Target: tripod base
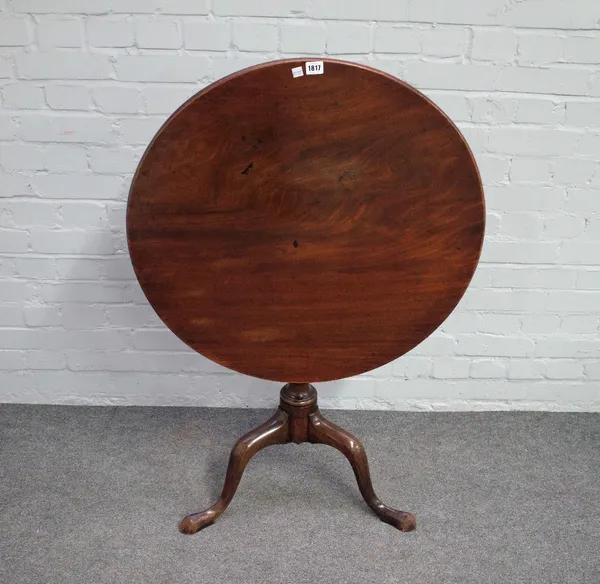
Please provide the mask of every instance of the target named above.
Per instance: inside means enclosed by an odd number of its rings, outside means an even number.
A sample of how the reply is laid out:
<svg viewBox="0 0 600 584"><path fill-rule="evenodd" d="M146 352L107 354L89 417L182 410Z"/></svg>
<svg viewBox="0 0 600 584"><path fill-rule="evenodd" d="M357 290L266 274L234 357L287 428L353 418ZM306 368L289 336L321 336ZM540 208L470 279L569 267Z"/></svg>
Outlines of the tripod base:
<svg viewBox="0 0 600 584"><path fill-rule="evenodd" d="M225 511L233 498L247 464L256 453L267 446L292 442L299 444L305 442L327 444L337 449L344 454L352 466L361 494L368 505L381 520L405 532L414 530L416 526L415 517L409 513L393 509L383 504L375 494L371 481L367 458L364 448L356 437L326 419L320 412L317 406L317 393L315 388L308 384L287 384L282 388L279 408L270 419L238 440L231 452L224 485L221 495L215 504L207 510L187 516L179 524L180 533L193 534L210 525Z"/></svg>

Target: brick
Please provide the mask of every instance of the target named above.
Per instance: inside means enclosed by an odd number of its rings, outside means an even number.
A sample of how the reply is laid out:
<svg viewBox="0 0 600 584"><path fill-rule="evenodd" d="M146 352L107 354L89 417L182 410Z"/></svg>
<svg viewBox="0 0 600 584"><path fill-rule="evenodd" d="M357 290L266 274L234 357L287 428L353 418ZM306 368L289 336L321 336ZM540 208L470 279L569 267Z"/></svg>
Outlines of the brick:
<svg viewBox="0 0 600 584"><path fill-rule="evenodd" d="M85 111L91 109L91 100L88 88L81 86L50 85L45 88L46 101L50 108L58 110L81 110Z"/></svg>
<svg viewBox="0 0 600 584"><path fill-rule="evenodd" d="M26 20L22 18L0 18L0 46L6 47L11 46L27 46L31 41L31 35Z"/></svg>
<svg viewBox="0 0 600 584"><path fill-rule="evenodd" d="M165 14L198 15L204 15L208 13L208 0L111 0L111 8L114 13L141 13L152 13L157 12Z"/></svg>
<svg viewBox="0 0 600 584"><path fill-rule="evenodd" d="M118 79L125 81L174 82L191 82L198 81L210 74L211 70L211 61L207 56L175 55L171 56L139 55L130 56L126 55L116 57L116 71Z"/></svg>
<svg viewBox="0 0 600 584"><path fill-rule="evenodd" d="M597 190L574 188L569 188L567 191L567 196L565 210L569 212L573 212L582 214L591 213L596 213L600 212L600 197Z"/></svg>
<svg viewBox="0 0 600 584"><path fill-rule="evenodd" d="M319 23L307 22L296 22L292 20L283 23L281 29L281 50L283 53L300 54L321 54L325 52L327 33L325 26Z"/></svg>
<svg viewBox="0 0 600 584"><path fill-rule="evenodd" d="M43 332L39 330L33 329L4 328L0 330L0 349L18 349L43 348L44 342Z"/></svg>
<svg viewBox="0 0 600 584"><path fill-rule="evenodd" d="M517 49L517 36L513 30L508 29L476 28L473 31L472 59L479 61L489 61L497 63L510 63L516 55Z"/></svg>
<svg viewBox="0 0 600 584"><path fill-rule="evenodd" d="M29 369L40 370L60 370L66 368L66 359L64 354L60 352L54 351L38 350L40 351L26 351L26 358L27 366Z"/></svg>
<svg viewBox="0 0 600 584"><path fill-rule="evenodd" d="M430 99L436 103L440 109L454 121L469 121L471 120L469 103L466 96L461 95L433 92L431 91L426 94Z"/></svg>
<svg viewBox="0 0 600 584"><path fill-rule="evenodd" d="M472 122L496 123L494 124L513 122L516 117L519 104L519 100L515 98L496 97L492 98L487 96L484 97L476 96L467 98L472 111L471 116Z"/></svg>
<svg viewBox="0 0 600 584"><path fill-rule="evenodd" d="M30 83L12 83L3 87L1 91L3 103L5 108L16 109L35 109L42 108L45 104L43 88Z"/></svg>
<svg viewBox="0 0 600 584"><path fill-rule="evenodd" d="M256 54L244 54L240 55L236 55L232 58L227 56L217 56L213 57L214 78L217 80L230 74L254 65L265 62L268 58L264 55Z"/></svg>
<svg viewBox="0 0 600 584"><path fill-rule="evenodd" d="M518 46L517 62L522 65L536 65L548 63L556 63L562 60L564 52L565 38L553 34L519 33Z"/></svg>
<svg viewBox="0 0 600 584"><path fill-rule="evenodd" d="M55 14L63 13L68 14L74 13L85 14L100 14L108 12L110 5L109 0L79 0L74 4L72 0L52 0L52 3L47 0L13 0L12 4L14 12L20 12L42 14L50 13Z"/></svg>
<svg viewBox="0 0 600 584"><path fill-rule="evenodd" d="M153 19L152 20L138 21L135 24L135 31L136 43L141 48L164 49L176 49L182 47L182 42L181 35L177 21L173 20Z"/></svg>
<svg viewBox="0 0 600 584"><path fill-rule="evenodd" d="M599 319L597 316L589 315L572 315L570 316L564 316L561 318L560 331L569 334L597 334L599 327Z"/></svg>
<svg viewBox="0 0 600 584"><path fill-rule="evenodd" d="M585 219L581 217L566 215L560 215L562 216L550 217L545 220L544 234L547 239L566 239L578 237L583 233L586 225Z"/></svg>
<svg viewBox="0 0 600 584"><path fill-rule="evenodd" d="M371 32L370 28L367 24L357 23L327 23L327 52L330 54L345 54L362 53L371 51Z"/></svg>
<svg viewBox="0 0 600 584"><path fill-rule="evenodd" d="M488 289L484 290L472 290L468 298L467 307L470 310L490 310L498 312L526 312L537 311L545 307L546 299L546 292L535 290L509 290Z"/></svg>
<svg viewBox="0 0 600 584"><path fill-rule="evenodd" d="M393 376L402 377L406 379L417 379L430 377L433 369L433 361L428 358L409 356L404 356L402 359L394 361L392 365Z"/></svg>
<svg viewBox="0 0 600 584"><path fill-rule="evenodd" d="M16 200L7 202L5 208L12 217L12 225L19 228L35 226L42 224L51 226L56 223L58 217L56 203L36 200L33 201L29 200L25 201Z"/></svg>
<svg viewBox="0 0 600 584"><path fill-rule="evenodd" d="M470 360L464 359L436 359L433 364L433 377L440 379L464 379L469 377L470 364Z"/></svg>
<svg viewBox="0 0 600 584"><path fill-rule="evenodd" d="M21 351L0 351L0 370L21 370L25 369L25 352Z"/></svg>
<svg viewBox="0 0 600 584"><path fill-rule="evenodd" d="M135 280L135 276L129 255L126 256L116 257L104 261L102 265L103 273L108 280Z"/></svg>
<svg viewBox="0 0 600 584"><path fill-rule="evenodd" d="M600 291L596 290L562 291L552 291L548 293L547 304L546 308L551 311L576 313L581 312L588 312L593 313L599 311Z"/></svg>
<svg viewBox="0 0 600 584"><path fill-rule="evenodd" d="M564 104L553 100L543 99L526 98L518 100L518 107L515 119L516 123L539 124L558 124L562 123L564 114Z"/></svg>
<svg viewBox="0 0 600 584"><path fill-rule="evenodd" d="M101 279L100 260L84 258L56 258L54 261L58 277L63 280L90 280L97 281Z"/></svg>
<svg viewBox="0 0 600 584"><path fill-rule="evenodd" d="M583 157L589 157L597 159L600 152L600 134L592 132L588 130L584 134L580 136L573 154Z"/></svg>
<svg viewBox="0 0 600 584"><path fill-rule="evenodd" d="M88 171L88 163L85 148L81 145L57 144L47 144L43 148L45 167L48 171L60 173L73 172L79 173Z"/></svg>
<svg viewBox="0 0 600 584"><path fill-rule="evenodd" d="M548 362L546 369L546 377L550 379L578 379L583 377L583 364L574 361L558 360L553 360Z"/></svg>
<svg viewBox="0 0 600 584"><path fill-rule="evenodd" d="M9 327L20 327L25 325L20 303L6 303L1 305L0 306L0 322L2 322L2 326ZM0 360L2 355L7 352L0 352Z"/></svg>
<svg viewBox="0 0 600 584"><path fill-rule="evenodd" d="M585 237L589 239L596 240L600 240L600 217L593 217L586 220Z"/></svg>
<svg viewBox="0 0 600 584"><path fill-rule="evenodd" d="M505 214L502 218L502 233L506 238L527 239L539 239L544 229L544 223L542 218L538 215L522 213L520 214Z"/></svg>
<svg viewBox="0 0 600 584"><path fill-rule="evenodd" d="M417 3L411 4L410 21L455 24L497 24L503 12L504 4L503 0L482 0L476 4L468 0L455 0L451 3L440 0L421 0Z"/></svg>
<svg viewBox="0 0 600 584"><path fill-rule="evenodd" d="M502 157L479 155L477 159L477 162L484 186L497 185L507 182L509 176L510 162L508 159Z"/></svg>
<svg viewBox="0 0 600 584"><path fill-rule="evenodd" d="M535 287L549 289L565 289L574 288L577 276L577 271L573 269L566 269L562 267L556 268L541 268L535 271Z"/></svg>
<svg viewBox="0 0 600 584"><path fill-rule="evenodd" d="M527 156L544 157L571 156L580 138L579 134L571 131L540 128L491 128L489 138L489 146L490 152L498 154L510 154L514 156Z"/></svg>
<svg viewBox="0 0 600 584"><path fill-rule="evenodd" d="M435 335L429 337L410 352L412 356L447 356L454 353L456 343L454 339L448 336Z"/></svg>
<svg viewBox="0 0 600 584"><path fill-rule="evenodd" d="M8 115L0 115L0 140L11 140L15 137L17 127L12 117Z"/></svg>
<svg viewBox="0 0 600 584"><path fill-rule="evenodd" d="M41 18L37 24L37 36L39 45L42 50L52 49L57 47L78 48L83 45L83 21L76 19L59 19Z"/></svg>
<svg viewBox="0 0 600 584"><path fill-rule="evenodd" d="M506 263L527 264L532 263L549 264L556 263L558 259L559 248L556 243L539 242L495 241L491 241L484 244L483 261L494 263Z"/></svg>
<svg viewBox="0 0 600 584"><path fill-rule="evenodd" d="M229 49L231 44L231 31L230 22L214 21L199 22L187 21L183 22L183 31L184 45L186 49L216 51L225 51Z"/></svg>
<svg viewBox="0 0 600 584"><path fill-rule="evenodd" d="M209 12L209 0L157 0L158 11L163 14L188 15L207 15Z"/></svg>
<svg viewBox="0 0 600 584"><path fill-rule="evenodd" d="M110 393L114 385L108 373L100 372L93 372L86 373L66 371L37 371L35 377L36 384L39 391L42 395L50 396L58 394L63 396L64 401L66 392L66 403L71 403L71 400L75 399L75 403L81 403L89 397L94 396L98 399ZM67 393L64 388L68 388Z"/></svg>
<svg viewBox="0 0 600 584"><path fill-rule="evenodd" d="M110 254L114 253L114 244L111 232L96 232L81 230L47 230L37 229L31 231L31 246L33 251L41 253L74 254L91 254L95 255Z"/></svg>
<svg viewBox="0 0 600 584"><path fill-rule="evenodd" d="M143 93L145 104L145 111L149 114L170 114L197 92L197 88L194 85L182 86L168 85L170 86L152 87L144 88Z"/></svg>
<svg viewBox="0 0 600 584"><path fill-rule="evenodd" d="M64 52L35 52L33 53L20 53L15 56L17 72L20 78L33 79L78 79L89 80L110 78L112 69L109 56L104 55Z"/></svg>
<svg viewBox="0 0 600 584"><path fill-rule="evenodd" d="M22 114L20 118L20 124L18 130L19 137L25 141L42 142L68 142L97 144L112 143L116 142L116 133L110 120L105 118L97 117L79 117L69 116L51 117L41 114Z"/></svg>
<svg viewBox="0 0 600 584"><path fill-rule="evenodd" d="M50 258L34 258L20 257L14 259L16 270L19 277L31 279L55 279L57 274L54 260Z"/></svg>
<svg viewBox="0 0 600 584"><path fill-rule="evenodd" d="M24 231L12 229L0 229L0 234L1 248L3 253L24 253L28 251L29 239L28 233Z"/></svg>
<svg viewBox="0 0 600 584"><path fill-rule="evenodd" d="M476 332L480 329L481 321L481 315L473 313L466 313L458 311L454 311L442 325L442 330L447 333L451 334L456 333L472 333Z"/></svg>
<svg viewBox="0 0 600 584"><path fill-rule="evenodd" d="M233 21L233 45L240 50L247 51L275 51L278 47L278 30L276 24L261 23L257 23L249 21Z"/></svg>
<svg viewBox="0 0 600 584"><path fill-rule="evenodd" d="M130 144L140 144L147 145L157 132L163 123L163 118L135 118L121 119L119 123L121 132L121 136L125 143Z"/></svg>
<svg viewBox="0 0 600 584"><path fill-rule="evenodd" d="M77 202L61 202L59 209L59 223L64 226L71 227L91 228L108 227L108 220L106 206L95 202L79 201Z"/></svg>
<svg viewBox="0 0 600 584"><path fill-rule="evenodd" d="M479 335L457 335L457 339L456 354L461 355L486 356L507 357L523 357L533 355L534 345L533 341L529 339L521 337L503 337L492 335L477 334Z"/></svg>
<svg viewBox="0 0 600 584"><path fill-rule="evenodd" d="M521 321L519 316L514 314L501 314L487 313L482 315L482 318L480 326L480 331L486 333L499 334L518 333L521 327Z"/></svg>
<svg viewBox="0 0 600 584"><path fill-rule="evenodd" d="M535 356L545 358L596 358L600 357L600 341L596 340L580 340L569 338L545 338L537 341L535 351Z"/></svg>
<svg viewBox="0 0 600 584"><path fill-rule="evenodd" d="M0 79L10 79L13 75L13 68L14 70L12 55L0 55Z"/></svg>
<svg viewBox="0 0 600 584"><path fill-rule="evenodd" d="M32 186L39 196L51 199L67 199L71 198L92 199L111 199L120 197L122 189L122 180L118 177L101 176L91 175L61 175L51 174L41 175L35 176L32 182Z"/></svg>
<svg viewBox="0 0 600 584"><path fill-rule="evenodd" d="M28 307L24 307L23 312L26 324L31 327L37 327L56 326L61 324L61 316L60 309L56 307L40 306L32 306Z"/></svg>
<svg viewBox="0 0 600 584"><path fill-rule="evenodd" d="M133 174L141 156L140 152L130 147L126 148L123 147L119 148L90 148L89 153L90 167L95 173L120 175L125 174Z"/></svg>
<svg viewBox="0 0 600 584"><path fill-rule="evenodd" d="M139 90L131 87L108 86L106 87L97 87L92 90L93 99L100 110L105 113L137 113L141 111L141 94Z"/></svg>
<svg viewBox="0 0 600 584"><path fill-rule="evenodd" d="M550 184L552 181L552 171L553 159L542 159L522 157L513 158L510 168L510 180L514 183L527 183Z"/></svg>
<svg viewBox="0 0 600 584"><path fill-rule="evenodd" d="M584 265L598 265L600 256L600 243L596 242L574 241L565 241L561 246L559 256L559 262Z"/></svg>
<svg viewBox="0 0 600 584"><path fill-rule="evenodd" d="M562 189L553 187L513 185L499 186L488 187L486 191L486 201L490 208L497 210L514 212L537 211L544 211L563 210L567 197L565 193Z"/></svg>
<svg viewBox="0 0 600 584"><path fill-rule="evenodd" d="M105 303L122 303L124 296L124 287L117 285L106 285L95 282L85 283L64 283L45 283L42 287L42 293L44 301L49 302L72 302Z"/></svg>
<svg viewBox="0 0 600 584"><path fill-rule="evenodd" d="M570 158L556 160L553 166L553 174L556 184L568 186L584 186L592 180L598 168L598 162L591 160L579 160Z"/></svg>
<svg viewBox="0 0 600 584"><path fill-rule="evenodd" d="M382 53L416 54L421 52L421 30L410 27L390 25L381 25L374 28L374 51Z"/></svg>
<svg viewBox="0 0 600 584"><path fill-rule="evenodd" d="M571 0L567 2L560 0L545 0L542 11L537 2L519 2L506 5L503 18L504 24L525 27L540 28L577 29L588 29L595 28L600 18L600 6L587 0ZM503 8L505 3L501 2Z"/></svg>
<svg viewBox="0 0 600 584"><path fill-rule="evenodd" d="M160 322L160 320L152 308L148 305L140 306L129 304L121 306L110 306L106 308L108 319L108 323L112 326L122 328L141 328L155 326L163 326Z"/></svg>
<svg viewBox="0 0 600 584"><path fill-rule="evenodd" d="M465 55L469 39L469 30L466 28L457 28L435 27L437 28L425 29L422 33L422 47L421 51L423 55L438 57L456 57Z"/></svg>
<svg viewBox="0 0 600 584"><path fill-rule="evenodd" d="M87 35L90 45L96 47L108 47L113 48L134 46L134 29L130 22L123 20L119 20L99 18L90 18L87 22Z"/></svg>
<svg viewBox="0 0 600 584"><path fill-rule="evenodd" d="M585 373L586 376L593 380L600 380L600 361L597 362L586 363L584 367Z"/></svg>
<svg viewBox="0 0 600 584"><path fill-rule="evenodd" d="M131 336L132 347L139 350L175 351L185 351L190 349L170 331L166 330L136 330Z"/></svg>
<svg viewBox="0 0 600 584"><path fill-rule="evenodd" d="M476 64L464 64L410 61L404 67L404 79L420 88L439 89L480 90L492 90L496 89L498 72L496 68L490 65Z"/></svg>
<svg viewBox="0 0 600 584"><path fill-rule="evenodd" d="M0 302L23 302L26 298L28 296L26 282L15 280L5 280L0 281Z"/></svg>
<svg viewBox="0 0 600 584"><path fill-rule="evenodd" d="M512 360L508 363L507 374L509 379L528 379L532 380L537 379L542 379L545 371L545 364L540 361L536 361L527 359L529 360Z"/></svg>
<svg viewBox="0 0 600 584"><path fill-rule="evenodd" d="M598 127L600 126L600 102L582 102L570 101L566 103L566 124L573 126L586 128L591 126Z"/></svg>
<svg viewBox="0 0 600 584"><path fill-rule="evenodd" d="M582 63L597 64L597 55L600 53L600 36L597 32L593 32L582 34L572 33L565 39L564 56L566 61L572 63Z"/></svg>
<svg viewBox="0 0 600 584"><path fill-rule="evenodd" d="M253 0L251 3L246 0L213 0L213 10L216 15L227 16L258 16L275 17L296 16L305 15L309 4L309 0Z"/></svg>
<svg viewBox="0 0 600 584"><path fill-rule="evenodd" d="M479 360L471 362L470 373L470 377L473 378L483 379L502 378L506 377L506 366L504 362L493 360Z"/></svg>
<svg viewBox="0 0 600 584"><path fill-rule="evenodd" d="M559 317L555 315L545 314L535 314L531 315L526 315L522 317L522 324L521 329L524 334L551 334L557 331L560 323Z"/></svg>
<svg viewBox="0 0 600 584"><path fill-rule="evenodd" d="M103 328L105 317L104 310L100 307L83 304L71 303L62 307L62 324L65 329L80 330Z"/></svg>
<svg viewBox="0 0 600 584"><path fill-rule="evenodd" d="M0 145L0 164L4 169L13 170L44 170L45 164L42 147L34 144L27 144L11 143L13 144Z"/></svg>
<svg viewBox="0 0 600 584"><path fill-rule="evenodd" d="M586 95L589 90L590 72L582 69L570 69L563 67L521 67L511 66L500 70L497 84L497 88L502 91L511 91L527 93L549 93L561 95Z"/></svg>
<svg viewBox="0 0 600 584"><path fill-rule="evenodd" d="M15 371L9 371L5 372L0 372L0 387L3 388L2 395L2 401L8 403L24 403L25 400L30 403L34 403L40 399L36 386L34 377L31 372Z"/></svg>
<svg viewBox="0 0 600 584"><path fill-rule="evenodd" d="M0 197L5 198L9 198L23 196L28 196L32 195L32 191L30 187L29 180L25 175L14 173L9 174L4 172L0 169Z"/></svg>
<svg viewBox="0 0 600 584"><path fill-rule="evenodd" d="M600 290L600 271L596 270L587 270L585 271L579 271L577 274L577 281L576 288L583 290ZM597 308L600 310L600 307Z"/></svg>

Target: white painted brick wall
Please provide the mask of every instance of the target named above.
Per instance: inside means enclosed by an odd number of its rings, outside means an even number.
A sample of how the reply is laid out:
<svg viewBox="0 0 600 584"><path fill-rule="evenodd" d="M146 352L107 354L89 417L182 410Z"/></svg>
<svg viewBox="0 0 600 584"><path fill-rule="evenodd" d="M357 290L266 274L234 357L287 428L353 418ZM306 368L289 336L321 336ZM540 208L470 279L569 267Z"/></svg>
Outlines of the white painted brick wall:
<svg viewBox="0 0 600 584"><path fill-rule="evenodd" d="M324 406L356 408L468 410L502 409L600 410L600 2L587 0L233 0L0 0L0 387L0 402L274 406L279 385L233 374L191 351L164 327L145 300L134 277L126 251L124 228L126 195L133 172L153 133L173 110L195 92L228 73L256 63L299 54L336 56L373 65L418 86L446 111L461 128L475 152L486 189L488 220L483 258L466 298L436 333L405 357L363 376L319 386Z"/></svg>

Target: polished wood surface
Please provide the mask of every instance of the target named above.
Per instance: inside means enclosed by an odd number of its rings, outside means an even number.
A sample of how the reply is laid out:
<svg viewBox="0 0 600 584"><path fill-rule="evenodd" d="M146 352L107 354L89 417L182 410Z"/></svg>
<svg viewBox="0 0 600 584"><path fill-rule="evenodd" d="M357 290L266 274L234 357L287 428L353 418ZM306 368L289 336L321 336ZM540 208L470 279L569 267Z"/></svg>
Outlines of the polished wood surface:
<svg viewBox="0 0 600 584"><path fill-rule="evenodd" d="M394 77L359 65L325 59L323 74L292 78L291 69L304 64L300 59L268 63L235 74L203 90L181 107L163 126L144 155L132 184L127 211L128 243L135 271L147 298L169 328L195 350L226 367L262 378L296 383L332 380L365 372L397 358L425 339L451 312L466 289L476 267L482 244L485 214L480 177L467 144L450 120L424 96ZM328 426L322 422L319 436L326 437Z"/></svg>
<svg viewBox="0 0 600 584"><path fill-rule="evenodd" d="M186 516L179 524L179 530L186 534L193 534L213 524L226 509L232 500L248 462L259 451L267 446L292 442L298 443L307 442L330 445L340 451L347 458L353 469L363 499L380 519L402 531L413 531L416 527L416 521L412 514L390 508L381 502L375 493L372 483L366 453L363 446L355 436L326 419L319 410L317 404L317 393L314 387L308 384L287 384L281 391L279 408L270 419L238 440L231 452L224 485L221 495L213 506L202 512Z"/></svg>

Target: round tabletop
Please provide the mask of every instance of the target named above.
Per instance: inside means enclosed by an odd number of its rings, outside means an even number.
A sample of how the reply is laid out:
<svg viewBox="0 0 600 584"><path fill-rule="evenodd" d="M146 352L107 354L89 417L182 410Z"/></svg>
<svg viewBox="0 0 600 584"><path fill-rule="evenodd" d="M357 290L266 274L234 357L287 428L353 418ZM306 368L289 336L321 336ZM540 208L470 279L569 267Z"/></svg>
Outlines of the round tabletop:
<svg viewBox="0 0 600 584"><path fill-rule="evenodd" d="M282 382L328 381L359 374L386 364L415 347L442 323L463 296L477 265L483 241L485 212L481 181L471 151L453 123L427 98L397 78L361 65L331 59L316 64L296 59L267 63L238 72L205 88L182 105L159 130L142 158L131 186L127 212L128 243L133 265L143 291L161 319L183 341L207 358L241 373Z"/></svg>

